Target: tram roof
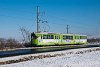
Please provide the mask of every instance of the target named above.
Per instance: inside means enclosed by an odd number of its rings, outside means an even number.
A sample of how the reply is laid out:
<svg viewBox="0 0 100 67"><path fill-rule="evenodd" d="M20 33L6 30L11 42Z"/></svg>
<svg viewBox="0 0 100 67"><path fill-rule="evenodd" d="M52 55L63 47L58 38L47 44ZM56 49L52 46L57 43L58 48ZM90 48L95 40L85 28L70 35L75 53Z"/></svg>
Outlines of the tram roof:
<svg viewBox="0 0 100 67"><path fill-rule="evenodd" d="M38 33L34 33L37 34L56 34L60 35L58 34L63 35L71 35L82 36L86 36L88 35L76 34L64 34L66 33L62 34L64 33L60 33L48 32L42 32Z"/></svg>
<svg viewBox="0 0 100 67"><path fill-rule="evenodd" d="M60 34L60 33L48 32L42 32L38 33L34 33L37 34Z"/></svg>

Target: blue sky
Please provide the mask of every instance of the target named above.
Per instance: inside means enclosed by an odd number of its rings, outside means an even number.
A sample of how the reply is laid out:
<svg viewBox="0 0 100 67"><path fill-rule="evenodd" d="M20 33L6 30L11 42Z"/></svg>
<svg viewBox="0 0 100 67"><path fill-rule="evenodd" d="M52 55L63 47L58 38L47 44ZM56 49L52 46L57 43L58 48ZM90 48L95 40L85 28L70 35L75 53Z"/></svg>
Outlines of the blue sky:
<svg viewBox="0 0 100 67"><path fill-rule="evenodd" d="M0 38L13 38L20 39L22 38L21 33L19 30L20 27L24 27L25 28L31 32L36 32L36 7L39 6L40 8L40 16L41 20L46 20L49 22L45 24L47 31L53 32L66 33L66 29L67 23L69 26L69 32L72 33L78 34L95 35L100 34L100 0L0 0ZM44 24L42 22L41 25L41 30L43 31Z"/></svg>

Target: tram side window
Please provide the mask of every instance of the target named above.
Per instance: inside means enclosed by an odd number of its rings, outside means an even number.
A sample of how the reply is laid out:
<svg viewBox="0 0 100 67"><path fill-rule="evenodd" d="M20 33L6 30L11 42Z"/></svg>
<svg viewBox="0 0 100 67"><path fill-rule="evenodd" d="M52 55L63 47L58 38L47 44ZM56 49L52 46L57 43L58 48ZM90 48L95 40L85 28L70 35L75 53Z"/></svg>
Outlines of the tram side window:
<svg viewBox="0 0 100 67"><path fill-rule="evenodd" d="M85 36L80 36L80 39L87 39L87 37Z"/></svg>
<svg viewBox="0 0 100 67"><path fill-rule="evenodd" d="M70 36L66 36L66 39L70 39Z"/></svg>
<svg viewBox="0 0 100 67"><path fill-rule="evenodd" d="M79 36L75 36L75 39L79 39Z"/></svg>
<svg viewBox="0 0 100 67"><path fill-rule="evenodd" d="M49 35L47 35L47 39L51 39L51 36Z"/></svg>
<svg viewBox="0 0 100 67"><path fill-rule="evenodd" d="M43 35L43 39L47 39L47 35Z"/></svg>
<svg viewBox="0 0 100 67"><path fill-rule="evenodd" d="M41 34L41 40L43 38Z"/></svg>
<svg viewBox="0 0 100 67"><path fill-rule="evenodd" d="M66 38L66 36L63 36L64 41Z"/></svg>
<svg viewBox="0 0 100 67"><path fill-rule="evenodd" d="M57 36L57 39L59 39L59 36Z"/></svg>
<svg viewBox="0 0 100 67"><path fill-rule="evenodd" d="M59 38L60 40L60 35Z"/></svg>
<svg viewBox="0 0 100 67"><path fill-rule="evenodd" d="M55 38L56 40L56 35Z"/></svg>
<svg viewBox="0 0 100 67"><path fill-rule="evenodd" d="M66 36L66 40L67 39L73 40L73 36Z"/></svg>
<svg viewBox="0 0 100 67"><path fill-rule="evenodd" d="M70 40L73 40L73 36L70 36Z"/></svg>
<svg viewBox="0 0 100 67"><path fill-rule="evenodd" d="M59 36L55 36L55 39L59 39Z"/></svg>
<svg viewBox="0 0 100 67"><path fill-rule="evenodd" d="M53 35L43 35L43 39L54 39Z"/></svg>
<svg viewBox="0 0 100 67"><path fill-rule="evenodd" d="M54 39L54 35L51 35L51 39Z"/></svg>

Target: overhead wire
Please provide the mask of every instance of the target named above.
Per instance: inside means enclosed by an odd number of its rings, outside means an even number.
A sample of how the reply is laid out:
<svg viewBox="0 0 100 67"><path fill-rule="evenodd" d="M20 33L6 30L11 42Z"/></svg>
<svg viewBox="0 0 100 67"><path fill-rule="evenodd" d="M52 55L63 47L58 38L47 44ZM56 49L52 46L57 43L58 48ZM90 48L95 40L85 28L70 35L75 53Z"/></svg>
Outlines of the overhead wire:
<svg viewBox="0 0 100 67"><path fill-rule="evenodd" d="M68 24L71 26L73 26L77 28L82 28L83 30L82 26L84 26L85 29L89 28L88 29L90 28L88 23L87 27L86 24L80 22L79 24L79 21L77 25L73 24L75 25L70 25L69 22L65 24L65 23L61 23L64 22L66 21L66 19L59 17L55 16L57 17L49 15L47 15L51 18L53 18L53 21L55 17L56 18L55 21L56 19L61 21L62 22L60 23L56 22L58 23L53 22L52 24L58 25L62 26L60 25L64 26L65 25L66 26ZM89 25L92 26L94 25ZM50 16L51 16L52 17L50 17ZM72 22L71 21L71 23L72 23ZM74 21L74 23L75 23L75 22ZM73 27L71 27L71 28L72 28Z"/></svg>

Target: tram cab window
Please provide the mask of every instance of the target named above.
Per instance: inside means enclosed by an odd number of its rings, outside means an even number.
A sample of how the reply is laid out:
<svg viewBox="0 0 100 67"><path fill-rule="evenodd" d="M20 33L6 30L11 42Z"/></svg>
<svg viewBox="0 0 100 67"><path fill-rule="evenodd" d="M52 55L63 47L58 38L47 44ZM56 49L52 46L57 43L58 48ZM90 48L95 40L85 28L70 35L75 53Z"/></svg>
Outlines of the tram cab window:
<svg viewBox="0 0 100 67"><path fill-rule="evenodd" d="M31 39L34 39L33 35L32 37L31 35Z"/></svg>
<svg viewBox="0 0 100 67"><path fill-rule="evenodd" d="M31 39L36 39L36 36L31 36Z"/></svg>

